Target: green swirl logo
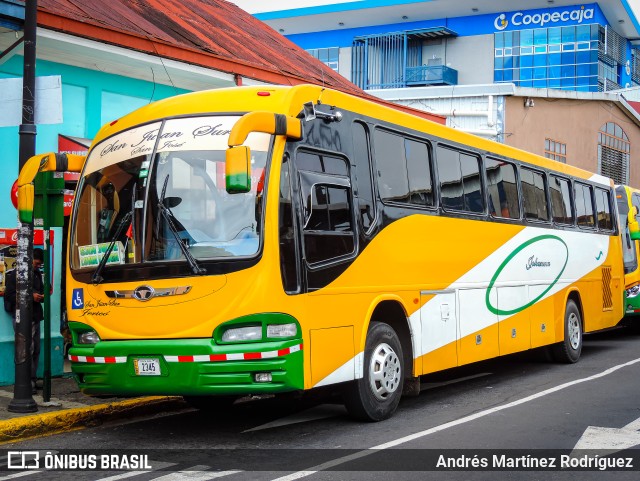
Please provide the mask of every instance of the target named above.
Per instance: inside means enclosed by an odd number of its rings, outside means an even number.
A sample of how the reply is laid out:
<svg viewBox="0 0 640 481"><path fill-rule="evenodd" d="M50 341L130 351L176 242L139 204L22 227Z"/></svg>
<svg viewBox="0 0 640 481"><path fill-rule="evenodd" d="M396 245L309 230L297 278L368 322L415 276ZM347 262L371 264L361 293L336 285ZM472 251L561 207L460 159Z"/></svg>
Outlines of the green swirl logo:
<svg viewBox="0 0 640 481"><path fill-rule="evenodd" d="M545 296L559 280L566 267L568 260L568 247L564 241L559 237L552 235L542 235L533 238L522 244L512 251L501 264L492 277L486 292L485 299L486 305L490 312L497 315L511 315L519 312L533 305ZM509 309L501 309L493 305L491 299L491 292L494 287L496 282L505 269L509 266L512 260L525 249L534 244L543 241L551 241L559 243L558 248L564 247L565 256L564 263L555 278L536 298L521 306ZM524 269L527 269L527 265L531 266L531 259L535 259L535 255L533 254L526 257ZM545 262L544 265L539 265L539 267L551 267L551 262ZM539 261L538 264L544 264Z"/></svg>

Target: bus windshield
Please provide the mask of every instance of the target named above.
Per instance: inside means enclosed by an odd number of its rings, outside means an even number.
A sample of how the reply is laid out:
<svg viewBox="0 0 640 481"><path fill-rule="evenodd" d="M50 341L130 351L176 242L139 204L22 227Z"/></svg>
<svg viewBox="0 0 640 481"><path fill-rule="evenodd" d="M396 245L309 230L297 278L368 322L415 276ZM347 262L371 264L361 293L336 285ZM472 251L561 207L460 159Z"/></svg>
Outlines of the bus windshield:
<svg viewBox="0 0 640 481"><path fill-rule="evenodd" d="M261 245L262 189L270 135L252 133L245 144L251 147L252 188L249 193L229 195L225 188L225 154L229 132L239 116L173 119L130 129L107 139L94 147L88 156L83 178L77 195L72 226L72 269L96 269L105 253L109 251L106 268L121 264L164 263L169 261L188 262L192 267L207 259L246 257L257 254Z"/></svg>

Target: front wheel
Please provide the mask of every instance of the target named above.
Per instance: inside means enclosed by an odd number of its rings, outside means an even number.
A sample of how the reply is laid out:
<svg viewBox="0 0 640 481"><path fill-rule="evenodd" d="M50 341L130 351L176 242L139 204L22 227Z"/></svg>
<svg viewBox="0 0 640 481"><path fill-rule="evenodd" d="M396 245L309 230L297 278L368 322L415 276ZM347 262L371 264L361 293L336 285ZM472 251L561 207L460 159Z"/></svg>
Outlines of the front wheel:
<svg viewBox="0 0 640 481"><path fill-rule="evenodd" d="M578 361L581 354L583 337L582 334L582 321L580 311L573 300L569 300L566 305L564 328L564 339L562 342L552 346L552 353L554 358L557 362L568 363L574 363Z"/></svg>
<svg viewBox="0 0 640 481"><path fill-rule="evenodd" d="M379 421L389 418L397 408L402 393L404 380L404 365L402 349L398 336L391 326L385 323L377 322L370 326L367 336L364 357L363 378L353 381L346 386L344 396L345 405L350 415L357 419L365 421Z"/></svg>

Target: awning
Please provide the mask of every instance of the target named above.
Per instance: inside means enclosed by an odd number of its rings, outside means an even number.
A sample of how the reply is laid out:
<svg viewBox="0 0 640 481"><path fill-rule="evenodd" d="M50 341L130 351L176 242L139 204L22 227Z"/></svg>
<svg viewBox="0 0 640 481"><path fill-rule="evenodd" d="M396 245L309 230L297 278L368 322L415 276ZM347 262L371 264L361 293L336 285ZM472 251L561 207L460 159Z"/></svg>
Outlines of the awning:
<svg viewBox="0 0 640 481"><path fill-rule="evenodd" d="M413 38L423 38L428 39L450 37L456 37L459 35L457 33L445 27L433 27L424 29L410 30L405 32L408 37Z"/></svg>
<svg viewBox="0 0 640 481"><path fill-rule="evenodd" d="M405 36L410 39L415 39L419 38L424 39L430 39L450 37L457 37L458 34L446 27L433 27L429 28L419 29L380 34L376 34L354 37L354 43L356 42L368 40L374 38L394 37Z"/></svg>

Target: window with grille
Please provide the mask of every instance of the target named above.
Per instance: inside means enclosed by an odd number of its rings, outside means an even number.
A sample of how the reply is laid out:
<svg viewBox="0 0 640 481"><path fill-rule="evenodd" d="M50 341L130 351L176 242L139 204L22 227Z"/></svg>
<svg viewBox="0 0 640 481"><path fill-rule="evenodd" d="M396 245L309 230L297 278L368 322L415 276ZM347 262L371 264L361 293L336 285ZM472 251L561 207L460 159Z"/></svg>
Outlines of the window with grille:
<svg viewBox="0 0 640 481"><path fill-rule="evenodd" d="M621 127L613 122L609 122L600 129L598 136L598 152L599 172L603 175L612 178L616 184L627 184L629 176L630 144L628 137Z"/></svg>
<svg viewBox="0 0 640 481"><path fill-rule="evenodd" d="M545 141L545 151L544 153L545 157L561 162L566 163L566 144L547 138Z"/></svg>

